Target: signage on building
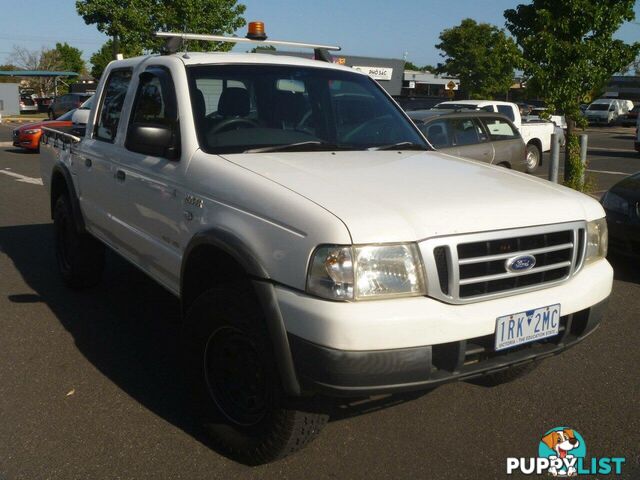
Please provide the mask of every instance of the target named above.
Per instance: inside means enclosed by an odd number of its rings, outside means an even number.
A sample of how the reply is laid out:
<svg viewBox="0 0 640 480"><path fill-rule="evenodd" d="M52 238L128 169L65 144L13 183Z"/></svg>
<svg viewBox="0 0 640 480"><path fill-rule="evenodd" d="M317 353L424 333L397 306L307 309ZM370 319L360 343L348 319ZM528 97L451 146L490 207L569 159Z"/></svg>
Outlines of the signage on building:
<svg viewBox="0 0 640 480"><path fill-rule="evenodd" d="M390 81L392 78L393 68L382 67L364 66L353 66L352 68L368 75L372 78L376 80L383 80Z"/></svg>

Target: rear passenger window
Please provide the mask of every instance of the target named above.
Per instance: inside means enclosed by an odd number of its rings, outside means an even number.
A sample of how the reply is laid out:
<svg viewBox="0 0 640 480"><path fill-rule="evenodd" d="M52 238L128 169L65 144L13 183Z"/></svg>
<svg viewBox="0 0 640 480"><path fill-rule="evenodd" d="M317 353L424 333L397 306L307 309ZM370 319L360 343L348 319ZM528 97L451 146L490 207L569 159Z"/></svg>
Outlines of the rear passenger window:
<svg viewBox="0 0 640 480"><path fill-rule="evenodd" d="M483 118L483 121L485 124L492 140L503 140L514 139L519 138L519 134L512 125L503 119L497 118Z"/></svg>
<svg viewBox="0 0 640 480"><path fill-rule="evenodd" d="M451 146L449 138L447 125L444 120L439 120L423 124L417 125L432 146L437 149L445 148Z"/></svg>
<svg viewBox="0 0 640 480"><path fill-rule="evenodd" d="M132 69L120 69L112 71L105 86L101 105L98 117L94 135L97 140L113 143L116 136L123 106L129 84L131 79L132 73Z"/></svg>
<svg viewBox="0 0 640 480"><path fill-rule="evenodd" d="M515 119L514 112L512 107L508 105L498 105L497 108L499 113L503 114L507 117L512 121L516 120Z"/></svg>
<svg viewBox="0 0 640 480"><path fill-rule="evenodd" d="M448 121L452 134L453 132L454 145L459 146L471 145L480 143L485 140L483 132L479 124L478 124L471 118L464 118L460 119L452 119Z"/></svg>

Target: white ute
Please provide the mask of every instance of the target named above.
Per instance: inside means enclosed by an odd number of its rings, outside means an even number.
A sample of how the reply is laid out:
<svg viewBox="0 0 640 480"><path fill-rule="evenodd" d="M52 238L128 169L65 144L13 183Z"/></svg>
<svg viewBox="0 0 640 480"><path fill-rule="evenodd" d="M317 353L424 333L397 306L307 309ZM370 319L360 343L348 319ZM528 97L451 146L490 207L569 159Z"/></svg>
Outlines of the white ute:
<svg viewBox="0 0 640 480"><path fill-rule="evenodd" d="M57 261L63 280L73 288L93 286L100 280L106 244L182 300L185 374L192 386L195 413L223 452L243 462L254 464L278 459L306 445L328 420L326 397L359 397L430 388L449 381L468 380L496 385L533 370L538 361L573 346L597 329L612 287L613 271L606 259L607 235L603 208L590 197L531 176L435 152L389 95L368 75L326 61L328 46L308 45L322 61L279 55L239 53L171 53L181 39L281 44L268 40L252 23L248 39L169 33L168 53L110 62L101 79L84 137L49 129L43 135L42 176L50 192Z"/></svg>
<svg viewBox="0 0 640 480"><path fill-rule="evenodd" d="M511 120L518 129L526 145L527 150L526 163L528 173L534 173L542 163L542 153L551 150L551 134L556 133L560 134L564 139L564 134L561 128L557 128L553 122L537 119L535 120L523 119L516 104L508 102L489 100L457 100L455 101L447 101L437 104L434 108L440 109L445 108L471 108L490 112L501 113Z"/></svg>

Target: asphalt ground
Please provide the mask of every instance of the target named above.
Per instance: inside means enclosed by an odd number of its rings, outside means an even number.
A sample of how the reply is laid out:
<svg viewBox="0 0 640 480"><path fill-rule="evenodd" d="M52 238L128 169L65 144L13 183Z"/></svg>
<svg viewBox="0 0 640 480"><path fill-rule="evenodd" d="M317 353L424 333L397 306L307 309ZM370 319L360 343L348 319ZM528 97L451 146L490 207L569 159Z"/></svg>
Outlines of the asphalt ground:
<svg viewBox="0 0 640 480"><path fill-rule="evenodd" d="M420 395L379 399L335 408L334 417L317 440L298 454L266 466L249 467L233 462L212 449L190 417L178 359L179 301L112 253L103 282L93 290L77 293L63 287L55 269L48 198L39 181L38 154L24 153L9 146L9 129L0 125L0 479L226 479L235 478L278 479L483 479L506 478L506 457L536 457L540 437L551 427L568 426L578 430L587 444L587 457L626 457L622 478L640 478L640 350L639 346L640 276L638 265L616 260L616 278L607 316L599 329L582 343L559 356L544 361L533 374L502 386L487 388L466 383L450 384ZM594 173L600 191L639 168L640 158L633 150L632 129L590 129L590 169L617 173Z"/></svg>

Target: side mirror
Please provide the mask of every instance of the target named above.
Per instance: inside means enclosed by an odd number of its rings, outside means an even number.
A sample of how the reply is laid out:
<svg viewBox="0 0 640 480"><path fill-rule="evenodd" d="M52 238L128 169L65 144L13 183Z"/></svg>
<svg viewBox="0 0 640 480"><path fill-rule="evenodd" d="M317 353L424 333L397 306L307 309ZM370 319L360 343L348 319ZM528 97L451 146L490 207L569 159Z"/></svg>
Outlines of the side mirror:
<svg viewBox="0 0 640 480"><path fill-rule="evenodd" d="M179 136L175 128L164 126L134 123L130 125L127 135L126 144L126 148L135 152L152 156L163 157L172 160L177 160L180 155Z"/></svg>

